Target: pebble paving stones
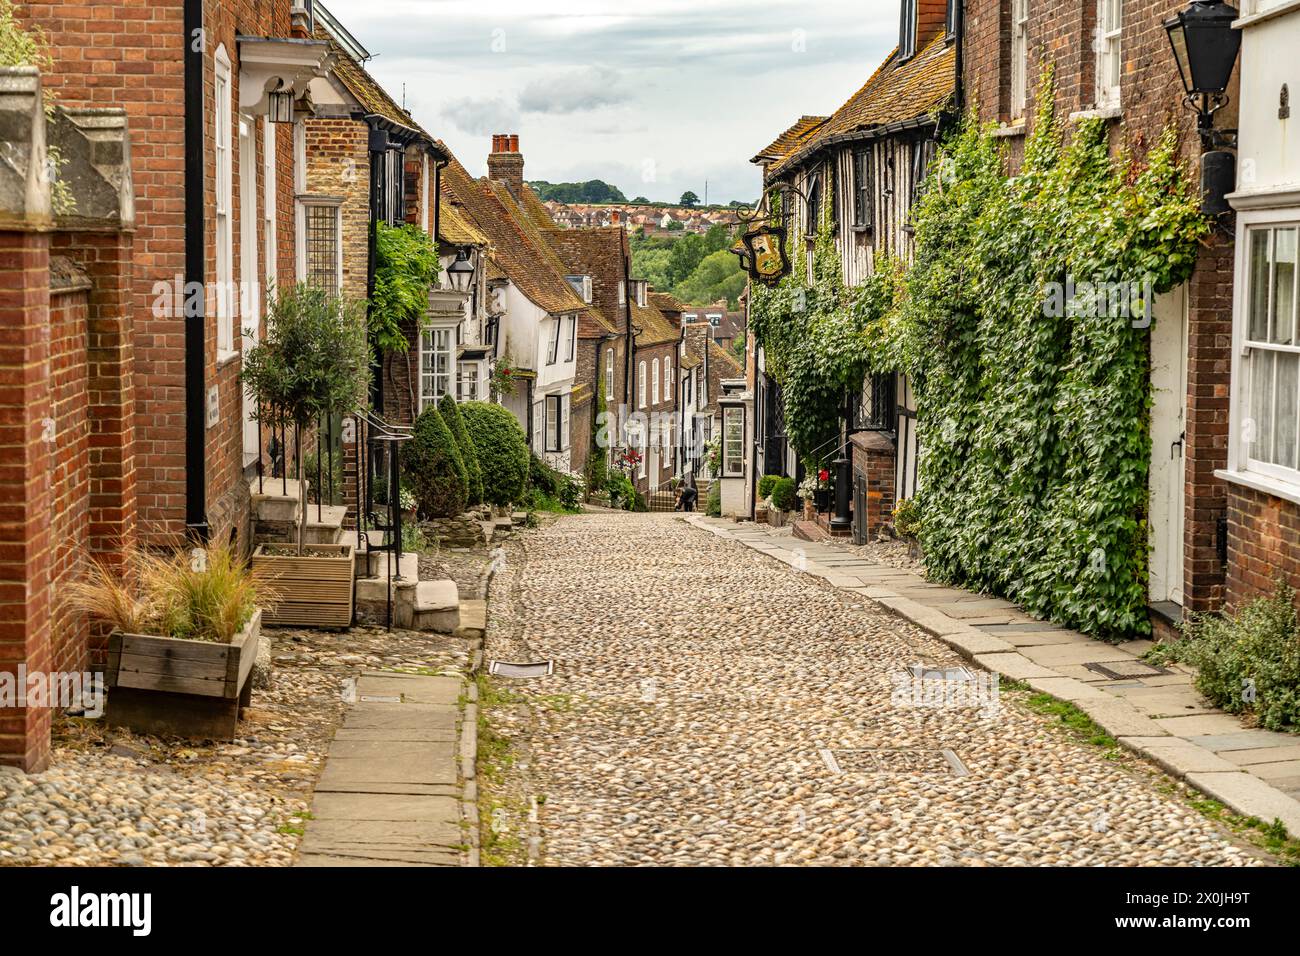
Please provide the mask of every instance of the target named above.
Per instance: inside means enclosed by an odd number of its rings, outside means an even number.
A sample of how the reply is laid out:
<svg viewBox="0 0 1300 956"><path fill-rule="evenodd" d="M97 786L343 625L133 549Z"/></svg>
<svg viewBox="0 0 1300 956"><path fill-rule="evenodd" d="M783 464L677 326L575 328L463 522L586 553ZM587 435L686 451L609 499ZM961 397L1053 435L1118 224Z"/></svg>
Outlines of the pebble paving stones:
<svg viewBox="0 0 1300 956"><path fill-rule="evenodd" d="M1189 807L1171 781L1131 755L1079 742L1003 693L996 714L975 706L923 708L896 703L896 676L916 662L938 669L962 664L948 648L882 610L737 544L693 528L674 516L599 513L568 517L522 535L493 583L486 658L517 661L554 659L554 675L526 681L493 677L487 718L493 734L508 741L508 755L480 764L485 822L492 823L484 861L549 865L1255 865L1266 861Z"/></svg>

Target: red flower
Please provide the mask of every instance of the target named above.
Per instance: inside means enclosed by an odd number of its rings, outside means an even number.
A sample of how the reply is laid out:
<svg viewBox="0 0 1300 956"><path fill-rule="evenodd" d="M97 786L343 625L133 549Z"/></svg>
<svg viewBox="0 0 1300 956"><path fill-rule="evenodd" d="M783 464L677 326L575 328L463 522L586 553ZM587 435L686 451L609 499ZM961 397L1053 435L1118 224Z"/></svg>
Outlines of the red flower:
<svg viewBox="0 0 1300 956"><path fill-rule="evenodd" d="M823 469L818 472L818 479L823 482L828 481L829 477L829 473L827 469Z"/></svg>

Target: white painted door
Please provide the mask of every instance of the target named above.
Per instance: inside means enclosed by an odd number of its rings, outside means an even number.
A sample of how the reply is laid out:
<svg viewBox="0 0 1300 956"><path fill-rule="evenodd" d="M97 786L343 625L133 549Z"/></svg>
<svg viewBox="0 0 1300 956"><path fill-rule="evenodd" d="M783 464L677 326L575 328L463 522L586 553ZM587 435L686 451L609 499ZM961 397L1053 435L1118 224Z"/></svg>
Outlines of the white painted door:
<svg viewBox="0 0 1300 956"><path fill-rule="evenodd" d="M1183 601L1183 547L1185 488L1185 440L1187 381L1187 319L1185 287L1180 287L1155 301L1151 348L1152 362L1152 380L1150 496L1149 534L1151 550L1149 584L1151 603L1170 601L1181 605Z"/></svg>
<svg viewBox="0 0 1300 956"><path fill-rule="evenodd" d="M258 239L257 163L253 120L241 115L239 122L240 255L240 285L237 299L237 315L241 331L242 348L245 354L258 343L261 287L258 265L259 257ZM256 407L256 400L246 388L243 399L243 447L245 468L257 459L259 453L258 424L252 417Z"/></svg>

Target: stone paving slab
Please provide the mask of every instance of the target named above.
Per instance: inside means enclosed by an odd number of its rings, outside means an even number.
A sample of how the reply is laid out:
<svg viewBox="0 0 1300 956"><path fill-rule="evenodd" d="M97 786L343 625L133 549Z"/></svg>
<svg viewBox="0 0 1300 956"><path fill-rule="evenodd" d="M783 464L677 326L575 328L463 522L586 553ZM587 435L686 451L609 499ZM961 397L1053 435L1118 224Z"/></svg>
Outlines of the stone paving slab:
<svg viewBox="0 0 1300 956"><path fill-rule="evenodd" d="M1239 766L1268 763L1284 760L1300 760L1300 741L1294 746L1265 747L1256 749L1224 750L1218 751L1225 759Z"/></svg>
<svg viewBox="0 0 1300 956"><path fill-rule="evenodd" d="M1298 737L1245 727L1236 717L1215 710L1192 689L1193 671L1184 665L1168 665L1172 673L1114 680L1083 665L1135 661L1153 645L1149 640L1110 646L1073 630L1033 618L1006 601L928 581L911 571L880 566L878 571L856 567L845 590L874 602L921 628L980 666L1079 706L1111 736L1239 812L1283 820L1294 835L1300 832L1300 773L1291 773L1300 749ZM776 549L764 552L797 568L786 541L770 538ZM724 527L689 519L695 526L750 544ZM980 643L971 632L1002 642L1002 646ZM1272 783L1253 770L1271 765ZM835 552L836 546L819 544L820 553ZM1268 759L1269 750L1278 753L1278 759Z"/></svg>
<svg viewBox="0 0 1300 956"><path fill-rule="evenodd" d="M465 734L458 735L462 698L470 691L459 677L387 672L364 672L356 683L357 696L330 746L313 800L312 816L298 851L295 866L459 866L468 839L460 823L465 816L462 757ZM369 698L398 698L400 703Z"/></svg>

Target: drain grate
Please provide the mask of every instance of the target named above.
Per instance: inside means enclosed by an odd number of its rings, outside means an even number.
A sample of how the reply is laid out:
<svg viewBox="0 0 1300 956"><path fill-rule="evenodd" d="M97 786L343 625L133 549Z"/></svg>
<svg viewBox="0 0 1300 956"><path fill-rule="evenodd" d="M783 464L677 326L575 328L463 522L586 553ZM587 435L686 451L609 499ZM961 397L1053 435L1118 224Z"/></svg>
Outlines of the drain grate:
<svg viewBox="0 0 1300 956"><path fill-rule="evenodd" d="M398 696L368 695L363 695L358 698L362 702L402 703L402 698Z"/></svg>
<svg viewBox="0 0 1300 956"><path fill-rule="evenodd" d="M964 666L948 666L944 667L932 666L918 663L910 665L909 670L913 677L928 681L969 681L973 679L973 674Z"/></svg>
<svg viewBox="0 0 1300 956"><path fill-rule="evenodd" d="M968 776L970 772L955 752L947 748L833 750L823 747L818 754L832 774L940 774L945 773L957 776Z"/></svg>
<svg viewBox="0 0 1300 956"><path fill-rule="evenodd" d="M501 661L492 661L489 665L489 673L496 676L525 679L539 678L549 676L554 673L554 662L550 661L526 663L516 663Z"/></svg>
<svg viewBox="0 0 1300 956"><path fill-rule="evenodd" d="M1138 680L1142 678L1168 675L1173 672L1161 666L1146 663L1138 660L1130 661L1098 663L1094 662L1085 664L1085 668L1102 675L1112 680Z"/></svg>

